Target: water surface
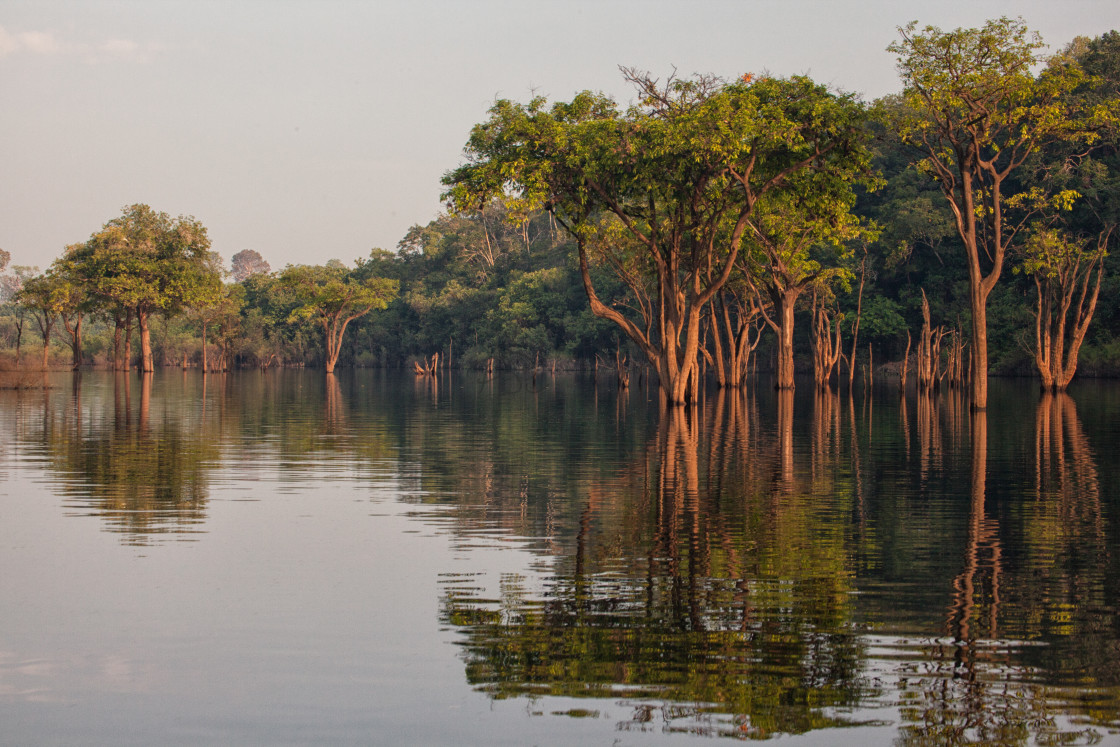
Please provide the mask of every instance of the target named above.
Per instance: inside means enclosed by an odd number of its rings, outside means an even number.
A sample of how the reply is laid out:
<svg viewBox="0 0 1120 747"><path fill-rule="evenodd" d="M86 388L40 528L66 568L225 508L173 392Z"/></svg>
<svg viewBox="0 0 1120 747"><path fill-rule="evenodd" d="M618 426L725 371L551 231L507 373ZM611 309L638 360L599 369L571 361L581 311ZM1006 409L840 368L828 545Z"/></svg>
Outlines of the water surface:
<svg viewBox="0 0 1120 747"><path fill-rule="evenodd" d="M1041 398L1030 382L993 382L989 412L972 415L958 393L901 399L892 387L819 395L804 382L794 397L779 396L763 384L735 394L710 391L696 407L661 415L652 394L638 385L620 395L606 378L450 375L436 381L376 372L269 371L218 376L162 371L149 380L106 373L52 376L50 389L0 392L0 741L6 744L298 743L489 744L642 744L781 737L799 744L1083 744L1120 742L1120 479L1117 462L1120 385L1089 382L1062 396Z"/></svg>

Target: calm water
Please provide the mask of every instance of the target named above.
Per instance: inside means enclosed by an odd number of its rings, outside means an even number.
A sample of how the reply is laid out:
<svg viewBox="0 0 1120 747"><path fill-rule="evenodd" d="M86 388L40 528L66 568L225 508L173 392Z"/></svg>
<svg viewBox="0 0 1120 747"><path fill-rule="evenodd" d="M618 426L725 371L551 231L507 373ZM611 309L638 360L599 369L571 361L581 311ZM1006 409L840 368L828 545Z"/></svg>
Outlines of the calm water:
<svg viewBox="0 0 1120 747"><path fill-rule="evenodd" d="M609 382L577 377L454 376L434 382L365 371L328 379L319 371L275 371L216 376L162 371L150 382L104 373L55 376L47 391L0 391L0 744L653 744L778 737L797 744L1119 744L1120 726L1120 385L1086 383L1062 397L1041 399L1031 383L994 382L989 412L976 418L955 395L901 402L892 388L819 397L805 383L793 398L780 398L766 386L723 398L711 391L698 408L662 417L641 387L620 397Z"/></svg>

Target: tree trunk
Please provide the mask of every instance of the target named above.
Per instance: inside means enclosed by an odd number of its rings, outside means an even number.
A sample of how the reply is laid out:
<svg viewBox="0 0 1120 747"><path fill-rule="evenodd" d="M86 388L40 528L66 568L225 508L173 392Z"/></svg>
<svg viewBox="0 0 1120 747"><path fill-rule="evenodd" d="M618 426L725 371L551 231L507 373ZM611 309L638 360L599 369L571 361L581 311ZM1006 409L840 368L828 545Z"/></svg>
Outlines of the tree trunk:
<svg viewBox="0 0 1120 747"><path fill-rule="evenodd" d="M20 366L21 356L21 349L22 335L26 318L23 309L20 309L17 313L17 319L16 328L17 332L15 349L16 357L16 366Z"/></svg>
<svg viewBox="0 0 1120 747"><path fill-rule="evenodd" d="M718 385L722 389L730 384L728 373L725 367L725 362L721 331L716 307L717 303L714 299L709 308L709 327L712 333L714 363ZM729 339L729 346L734 344ZM717 296L718 300L722 296Z"/></svg>
<svg viewBox="0 0 1120 747"><path fill-rule="evenodd" d="M202 367L204 374L209 371L207 329L208 325L206 320L203 320L202 327Z"/></svg>
<svg viewBox="0 0 1120 747"><path fill-rule="evenodd" d="M865 256L861 262L860 285L857 300L857 307L856 316L852 326L852 335L851 354L848 363L849 391L853 390L855 374L855 364L858 341L858 335L862 312L862 297L865 283L867 258L865 253Z"/></svg>
<svg viewBox="0 0 1120 747"><path fill-rule="evenodd" d="M154 371L154 365L151 345L150 328L150 312L137 310L137 322L140 329L142 358L141 365L141 371L144 373L150 373Z"/></svg>
<svg viewBox="0 0 1120 747"><path fill-rule="evenodd" d="M970 295L972 316L972 348L971 407L975 410L986 410L988 394L988 350L987 341L986 304L987 294L979 287L974 287Z"/></svg>
<svg viewBox="0 0 1120 747"><path fill-rule="evenodd" d="M79 370L83 362L81 329L83 320L81 312L75 314L75 321L72 326L68 317L63 314L62 319L65 329L70 338L70 345L72 352L72 370Z"/></svg>
<svg viewBox="0 0 1120 747"><path fill-rule="evenodd" d="M72 334L73 366L74 370L79 370L83 363L82 321L83 322L82 314L76 314L76 319Z"/></svg>
<svg viewBox="0 0 1120 747"><path fill-rule="evenodd" d="M909 356L912 341L910 331L908 330L908 335L906 351L904 357L900 377L900 392L905 394L908 376Z"/></svg>
<svg viewBox="0 0 1120 747"><path fill-rule="evenodd" d="M120 369L120 356L121 336L122 318L114 313L113 353L112 351L112 370L116 371Z"/></svg>
<svg viewBox="0 0 1120 747"><path fill-rule="evenodd" d="M834 321L830 318L828 311L823 305L819 305L814 295L812 334L813 359L814 367L814 379L817 390L829 389L832 373L841 354L840 323L838 319Z"/></svg>
<svg viewBox="0 0 1120 747"><path fill-rule="evenodd" d="M777 335L777 379L775 388L781 390L791 390L795 388L793 351L794 311L798 293L786 291L776 299L778 321L775 328Z"/></svg>
<svg viewBox="0 0 1120 747"><path fill-rule="evenodd" d="M49 345L51 334L52 322L47 322L44 327L41 324L41 331L43 335L43 345L44 343L42 358L42 370L45 371L49 370Z"/></svg>
<svg viewBox="0 0 1120 747"><path fill-rule="evenodd" d="M121 370L130 371L132 355L132 348L131 327L133 319L133 313L131 309L126 313L124 332L125 333L124 342L124 361Z"/></svg>

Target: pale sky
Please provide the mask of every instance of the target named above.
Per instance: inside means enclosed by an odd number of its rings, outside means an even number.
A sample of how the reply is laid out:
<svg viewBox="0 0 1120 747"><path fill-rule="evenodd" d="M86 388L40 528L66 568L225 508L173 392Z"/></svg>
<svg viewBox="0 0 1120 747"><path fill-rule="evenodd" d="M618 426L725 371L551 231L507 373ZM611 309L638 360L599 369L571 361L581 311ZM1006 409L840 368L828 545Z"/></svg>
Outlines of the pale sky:
<svg viewBox="0 0 1120 747"><path fill-rule="evenodd" d="M440 212L441 175L459 164L469 131L497 97L526 101L534 92L561 101L584 89L606 91L623 104L631 99L617 66L635 66L658 75L708 73L730 77L764 70L773 75L803 74L869 100L900 89L893 57L884 50L909 20L949 28L978 26L1000 15L1020 16L1055 52L1076 35L1097 36L1120 25L1118 0L942 0L920 3L897 0L578 1L416 0L409 2L143 0L132 2L0 0L0 247L12 253L12 264L48 265L68 244L83 241L129 204L141 202L173 215L195 215L208 229L214 248L227 260L240 249L256 249L277 270L289 263L351 262L377 247L392 250L411 225L428 223Z"/></svg>

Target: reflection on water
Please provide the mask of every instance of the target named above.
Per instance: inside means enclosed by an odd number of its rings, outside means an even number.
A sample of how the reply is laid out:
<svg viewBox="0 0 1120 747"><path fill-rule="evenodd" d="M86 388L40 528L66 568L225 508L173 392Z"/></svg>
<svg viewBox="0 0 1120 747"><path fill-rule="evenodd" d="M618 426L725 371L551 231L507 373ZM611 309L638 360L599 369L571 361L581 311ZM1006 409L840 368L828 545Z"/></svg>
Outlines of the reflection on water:
<svg viewBox="0 0 1120 747"><path fill-rule="evenodd" d="M333 482L357 482L415 508L413 523L447 537L466 567L448 566L439 577L439 622L458 647L468 686L494 700L545 701L529 711L607 722L608 733L644 732L758 738L858 725L901 744L1091 743L1120 733L1120 574L1114 550L1120 537L1115 466L1101 461L1116 435L1105 428L1120 408L1110 390L1040 397L1027 387L996 387L989 412L971 412L960 392L904 399L896 393L773 392L767 387L708 393L695 407L660 410L641 386L621 394L599 382L561 377L405 377L374 373L256 372L240 375L89 376L46 391L3 394L0 416L13 435L12 455L41 471L63 506L63 521L92 516L129 546L192 538L205 551L209 503L215 491L243 490L256 474L275 473L274 490L303 497ZM532 557L515 568L477 566L485 551L516 546ZM268 496L249 491L262 513L272 510Z"/></svg>
<svg viewBox="0 0 1120 747"><path fill-rule="evenodd" d="M908 402L897 402L897 427L876 418L872 404L816 391L809 419L796 419L793 395L744 393L712 395L700 408L667 410L656 435L613 474L590 481L572 550L532 583L520 576L500 578L496 594L476 578L447 580L444 597L444 620L463 632L468 681L497 698L544 695L623 698L633 715L616 726L756 738L846 724L880 724L884 708L898 711L898 744L1095 742L1118 723L1115 572L1102 527L1099 482L1071 397L1041 399L1036 435L1021 432L1036 423L1001 421L998 435L989 434L989 413L970 413L959 394L917 401L917 455L911 455ZM1024 463L1003 460L1014 441L1036 436L1036 489L1021 494ZM1067 647L1098 652L1099 661L1064 662L1051 657ZM1083 621L1076 634L1052 627L1054 619ZM998 437L1000 461L991 465L989 441ZM1039 588L1055 574L1064 576L1060 589ZM1062 531L1035 523L1052 514ZM760 402L774 415L760 416Z"/></svg>

